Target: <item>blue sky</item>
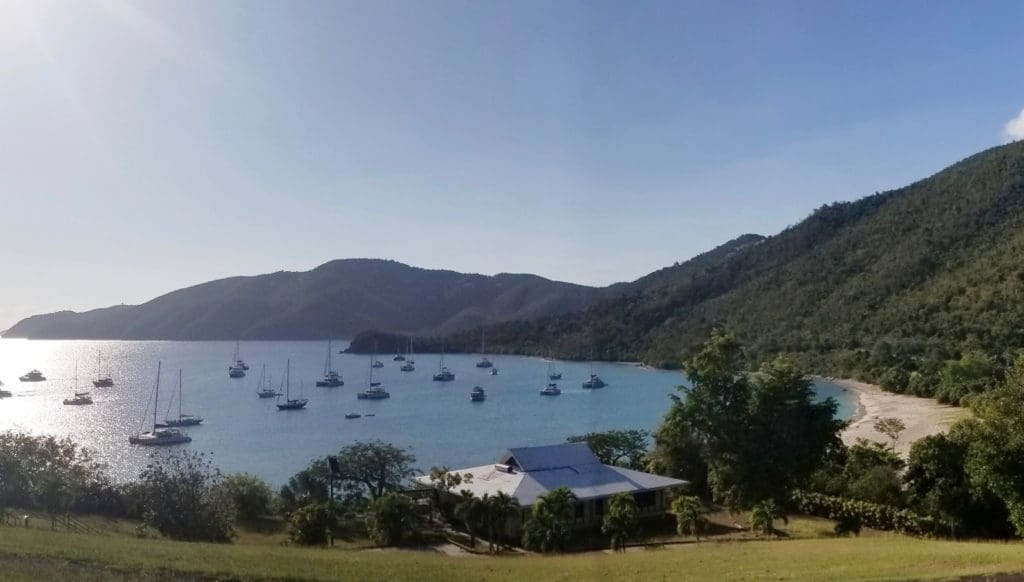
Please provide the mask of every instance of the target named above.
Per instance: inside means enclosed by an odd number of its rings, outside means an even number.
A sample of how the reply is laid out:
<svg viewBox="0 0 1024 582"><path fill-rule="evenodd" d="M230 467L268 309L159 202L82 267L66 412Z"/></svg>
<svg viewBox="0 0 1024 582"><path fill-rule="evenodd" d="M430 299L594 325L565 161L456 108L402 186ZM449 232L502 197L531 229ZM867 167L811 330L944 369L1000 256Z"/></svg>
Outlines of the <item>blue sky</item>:
<svg viewBox="0 0 1024 582"><path fill-rule="evenodd" d="M0 266L0 329L31 313L139 302L181 286L230 275L306 269L336 257L384 257L420 266L486 273L526 272L593 285L632 279L747 232L772 234L802 219L817 206L907 184L981 149L1007 141L1006 127L1024 108L1022 4L1015 2L669 2L167 2L0 0Z"/></svg>

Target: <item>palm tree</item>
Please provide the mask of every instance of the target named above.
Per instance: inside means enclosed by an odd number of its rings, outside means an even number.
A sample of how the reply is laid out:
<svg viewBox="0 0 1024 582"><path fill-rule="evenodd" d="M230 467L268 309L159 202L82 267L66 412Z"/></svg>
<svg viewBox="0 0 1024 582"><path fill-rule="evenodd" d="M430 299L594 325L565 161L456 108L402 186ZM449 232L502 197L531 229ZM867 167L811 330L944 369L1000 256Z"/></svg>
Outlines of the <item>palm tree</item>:
<svg viewBox="0 0 1024 582"><path fill-rule="evenodd" d="M486 520L488 529L489 551L500 551L503 546L503 542L507 521L518 512L520 508L519 500L504 492L499 492L485 501L487 515Z"/></svg>
<svg viewBox="0 0 1024 582"><path fill-rule="evenodd" d="M671 508L676 517L677 523L677 531L679 535L692 535L699 540L699 534L706 529L708 522L706 515L706 510L703 504L699 498L695 496L679 496L673 500Z"/></svg>
<svg viewBox="0 0 1024 582"><path fill-rule="evenodd" d="M602 532L610 536L611 549L618 551L625 551L625 541L636 534L639 528L639 511L635 500L632 494L623 492L614 496L610 499L608 510L603 519Z"/></svg>
<svg viewBox="0 0 1024 582"><path fill-rule="evenodd" d="M768 499L757 504L752 508L751 517L751 528L756 532L760 532L767 535L775 533L774 524L774 520L781 520L788 525L788 518L785 514L782 507L778 506L772 499Z"/></svg>
<svg viewBox="0 0 1024 582"><path fill-rule="evenodd" d="M476 536L479 526L485 518L487 506L484 501L474 496L473 493L467 490L461 490L462 500L455 506L455 514L456 518L463 522L471 538L470 542L471 546L475 548L476 544Z"/></svg>
<svg viewBox="0 0 1024 582"><path fill-rule="evenodd" d="M552 490L538 498L533 507L530 519L524 529L523 543L527 548L545 552L558 551L564 548L568 542L571 535L571 528L576 498L568 488L563 486Z"/></svg>

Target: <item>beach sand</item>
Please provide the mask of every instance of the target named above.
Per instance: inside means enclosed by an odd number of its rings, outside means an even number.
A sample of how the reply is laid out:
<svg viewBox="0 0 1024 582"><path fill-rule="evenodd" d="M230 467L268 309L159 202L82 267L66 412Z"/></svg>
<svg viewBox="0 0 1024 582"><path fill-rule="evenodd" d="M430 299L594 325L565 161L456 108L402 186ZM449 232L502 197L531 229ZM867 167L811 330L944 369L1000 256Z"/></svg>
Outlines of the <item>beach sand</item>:
<svg viewBox="0 0 1024 582"><path fill-rule="evenodd" d="M885 436L875 430L872 425L878 418L899 418L905 423L906 428L897 444L896 449L899 454L906 457L913 442L926 436L944 432L956 421L971 415L968 409L941 404L935 400L887 392L874 385L849 379L837 379L830 382L858 394L859 407L849 426L842 434L843 442L851 446L859 437L886 444L890 441Z"/></svg>

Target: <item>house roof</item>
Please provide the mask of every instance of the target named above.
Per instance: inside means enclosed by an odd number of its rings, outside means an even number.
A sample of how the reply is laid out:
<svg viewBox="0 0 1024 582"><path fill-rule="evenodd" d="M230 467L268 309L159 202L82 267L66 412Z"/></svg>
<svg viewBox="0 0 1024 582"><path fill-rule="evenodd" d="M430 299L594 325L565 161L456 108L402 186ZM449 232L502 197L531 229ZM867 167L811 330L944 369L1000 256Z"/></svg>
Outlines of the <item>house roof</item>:
<svg viewBox="0 0 1024 582"><path fill-rule="evenodd" d="M499 459L500 464L513 467L512 472L500 470L493 464L453 471L463 475L472 474L472 481L459 486L457 490L468 490L478 497L488 494L492 496L500 491L513 496L524 506L531 506L538 497L560 486L568 487L579 500L597 499L625 492L638 492L662 489L687 485L686 481L603 464L585 443L513 448L505 452ZM430 484L428 475L416 478L420 483Z"/></svg>

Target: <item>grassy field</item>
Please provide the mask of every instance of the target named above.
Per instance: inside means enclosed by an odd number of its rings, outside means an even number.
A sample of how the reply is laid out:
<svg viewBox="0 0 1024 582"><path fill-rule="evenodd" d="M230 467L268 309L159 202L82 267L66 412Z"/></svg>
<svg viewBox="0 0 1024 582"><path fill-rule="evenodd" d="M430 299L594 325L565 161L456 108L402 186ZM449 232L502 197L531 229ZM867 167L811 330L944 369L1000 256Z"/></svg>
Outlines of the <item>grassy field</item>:
<svg viewBox="0 0 1024 582"><path fill-rule="evenodd" d="M343 579L378 580L570 580L587 579L701 580L716 579L743 580L895 580L954 577L1024 571L1024 544L927 541L892 535L879 535L855 539L796 539L773 541L734 541L676 545L655 549L636 549L623 554L592 553L560 556L449 557L430 552L385 550L315 549L256 543L240 543L225 545L183 543L126 536L85 534L32 528L4 527L0 529L0 571L4 580L78 579L95 580L203 579L212 578L318 580Z"/></svg>

